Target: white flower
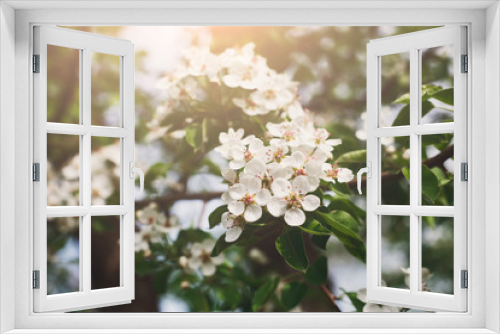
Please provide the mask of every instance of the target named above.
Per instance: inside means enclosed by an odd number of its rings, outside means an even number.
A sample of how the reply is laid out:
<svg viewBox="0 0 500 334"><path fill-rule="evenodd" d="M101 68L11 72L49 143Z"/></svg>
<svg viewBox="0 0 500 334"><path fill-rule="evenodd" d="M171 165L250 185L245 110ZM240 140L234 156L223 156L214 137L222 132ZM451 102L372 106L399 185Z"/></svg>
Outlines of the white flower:
<svg viewBox="0 0 500 334"><path fill-rule="evenodd" d="M265 114L269 113L270 110L265 108L262 106L257 104L250 98L235 98L232 100L234 104L240 108L248 115L253 116L258 115Z"/></svg>
<svg viewBox="0 0 500 334"><path fill-rule="evenodd" d="M236 131L230 127L227 133L223 132L219 133L219 140L221 145L215 148L214 150L219 153L225 158L229 160L235 159L239 160L244 158L244 152L246 151L245 142L243 139L244 131L243 129L239 129Z"/></svg>
<svg viewBox="0 0 500 334"><path fill-rule="evenodd" d="M311 187L306 176L297 176L291 183L287 180L281 178L277 179L273 182L272 187L274 197L268 203L267 207L271 215L277 217L284 216L286 223L291 226L298 226L303 224L306 218L303 210L308 211L315 211L320 205L320 199L314 195L306 195Z"/></svg>
<svg viewBox="0 0 500 334"><path fill-rule="evenodd" d="M317 189L319 185L321 173L321 163L315 160L307 161L306 157L302 151L295 151L286 162L288 164L292 167L295 176L306 176L310 186L309 193Z"/></svg>
<svg viewBox="0 0 500 334"><path fill-rule="evenodd" d="M249 136L242 141L246 144L248 143L248 147L244 147L243 155L238 151L233 151L233 160L229 162L229 166L233 169L239 169L245 166L245 164L252 160L256 156L257 156L264 147L263 141L259 139L252 136Z"/></svg>
<svg viewBox="0 0 500 334"><path fill-rule="evenodd" d="M262 215L262 206L266 205L271 196L269 190L262 188L262 181L257 177L244 174L240 176L239 183L235 184L229 188L228 193L231 199L228 205L229 211L235 215L243 215L243 216L247 222L256 222Z"/></svg>
<svg viewBox="0 0 500 334"><path fill-rule="evenodd" d="M260 158L255 158L245 166L244 173L259 178L262 182L262 187L265 188L270 189L272 183L274 179L281 178L288 179L292 176L293 172L291 168L283 164L279 164L275 162L269 164L265 164Z"/></svg>
<svg viewBox="0 0 500 334"><path fill-rule="evenodd" d="M288 104L292 102L295 97L293 93L289 90L281 85L277 84L272 81L268 81L268 82L256 88L258 89L250 95L251 99L258 105L262 106L269 110L276 110L280 109L284 107Z"/></svg>
<svg viewBox="0 0 500 334"><path fill-rule="evenodd" d="M340 139L328 139L330 133L324 129L320 128L314 130L313 137L314 144L316 145L319 150L328 155L329 158L333 157L332 156L331 151L333 151L333 147L342 144L342 140Z"/></svg>
<svg viewBox="0 0 500 334"><path fill-rule="evenodd" d="M146 225L163 225L167 220L166 216L161 212L159 212L156 203L150 203L147 207L143 209L136 212L137 217L140 223Z"/></svg>
<svg viewBox="0 0 500 334"><path fill-rule="evenodd" d="M106 199L111 196L114 190L114 187L112 182L110 176L105 174L100 173L98 174L92 175L91 184L91 201L93 205L106 205Z"/></svg>
<svg viewBox="0 0 500 334"><path fill-rule="evenodd" d="M321 177L324 181L331 182L335 183L335 179L336 180L341 183L350 182L354 178L354 174L350 169L346 168L336 168L336 164L332 164L324 163L322 166L322 171L323 173Z"/></svg>
<svg viewBox="0 0 500 334"><path fill-rule="evenodd" d="M284 161L287 157L286 155L289 151L289 146L284 143L275 143L268 146L267 146L259 152L259 156L258 157L262 160L267 163L273 161L277 163L280 163Z"/></svg>
<svg viewBox="0 0 500 334"><path fill-rule="evenodd" d="M232 184L236 182L238 177L237 173L232 169L222 169L221 172L221 174L225 180Z"/></svg>
<svg viewBox="0 0 500 334"><path fill-rule="evenodd" d="M236 241L243 232L243 226L244 222L241 217L233 214L229 212L226 212L222 214L221 220L222 226L227 229L225 237L225 241L230 243Z"/></svg>
<svg viewBox="0 0 500 334"><path fill-rule="evenodd" d="M293 121L298 119L302 119L305 115L305 113L299 101L296 100L287 106L286 113L289 118Z"/></svg>
<svg viewBox="0 0 500 334"><path fill-rule="evenodd" d="M264 58L259 56L255 56L253 51L254 45L252 44L248 44L239 50L230 49L220 55L220 61L223 67L227 69L227 74L222 77L222 80L225 85L232 88L240 87L244 89L251 90L256 89L264 83L267 78L267 74L269 73L269 69Z"/></svg>
<svg viewBox="0 0 500 334"><path fill-rule="evenodd" d="M219 69L218 57L211 53L207 47L191 47L193 48L186 49L183 53L183 58L182 60L185 66L184 70L189 74L193 76L200 76L207 75L210 79L214 79Z"/></svg>
<svg viewBox="0 0 500 334"><path fill-rule="evenodd" d="M422 267L421 272L422 278L421 276L422 282L422 291L430 291L427 287L427 279L428 279L433 275L428 268L424 267ZM403 271L404 277L404 281L408 288L410 288L410 268L401 268L402 273Z"/></svg>
<svg viewBox="0 0 500 334"><path fill-rule="evenodd" d="M400 312L401 309L397 307L385 305L371 303L367 301L367 298L366 289L364 288L357 291L357 298L366 304L365 305L362 310L363 312L374 313L383 313ZM383 286L385 286L385 283L383 283Z"/></svg>
<svg viewBox="0 0 500 334"><path fill-rule="evenodd" d="M201 268L201 271L204 276L211 276L215 273L216 269L216 265L220 265L224 260L223 254L221 254L215 257L211 257L211 253L215 245L215 241L211 239L207 239L200 243L194 243L191 248L191 257L188 259L187 264L190 269L195 270Z"/></svg>
<svg viewBox="0 0 500 334"><path fill-rule="evenodd" d="M292 146L297 146L302 142L301 133L301 129L296 123L287 121L278 124L272 123L268 123L266 126L268 131L271 136L276 138L271 139L270 143L278 146L285 144Z"/></svg>

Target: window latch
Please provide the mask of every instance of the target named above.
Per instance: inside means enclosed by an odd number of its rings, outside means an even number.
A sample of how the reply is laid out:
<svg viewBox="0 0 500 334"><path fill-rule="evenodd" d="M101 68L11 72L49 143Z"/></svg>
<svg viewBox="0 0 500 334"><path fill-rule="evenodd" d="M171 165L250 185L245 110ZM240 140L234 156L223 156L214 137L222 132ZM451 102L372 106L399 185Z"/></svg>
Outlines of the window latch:
<svg viewBox="0 0 500 334"><path fill-rule="evenodd" d="M35 289L40 289L40 271L38 270L34 270L32 275L32 288Z"/></svg>
<svg viewBox="0 0 500 334"><path fill-rule="evenodd" d="M360 195L362 194L361 184L362 178L362 174L366 173L367 174L367 178L371 178L371 162L367 162L367 167L361 168L357 173L357 188Z"/></svg>
<svg viewBox="0 0 500 334"><path fill-rule="evenodd" d="M133 161L130 161L129 166L129 176L131 179L135 179L135 175L136 173L139 174L140 180L140 186L139 195L143 193L144 189L144 172L139 168L135 167L135 165Z"/></svg>

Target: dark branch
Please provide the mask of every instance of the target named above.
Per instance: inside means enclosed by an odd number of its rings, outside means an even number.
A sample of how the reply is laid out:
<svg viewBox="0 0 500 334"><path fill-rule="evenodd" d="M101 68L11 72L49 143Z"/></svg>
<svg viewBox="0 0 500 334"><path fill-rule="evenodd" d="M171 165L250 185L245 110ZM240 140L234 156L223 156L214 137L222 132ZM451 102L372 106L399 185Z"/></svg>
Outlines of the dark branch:
<svg viewBox="0 0 500 334"><path fill-rule="evenodd" d="M137 210L143 208L152 202L156 202L161 207L166 207L176 201L181 200L201 200L205 202L221 197L222 192L205 192L201 193L178 193L161 196L154 198L137 201L135 205ZM424 161L423 164L430 168L437 167L443 168L443 165L445 161L453 156L454 152L454 145L450 145L439 154ZM382 182L385 184L395 181L403 177L402 171L393 174L386 172L382 173ZM348 183L350 189L357 189L357 181L354 179ZM366 187L366 177L363 177L361 186Z"/></svg>
<svg viewBox="0 0 500 334"><path fill-rule="evenodd" d="M443 168L443 163L454 155L454 145L450 145L445 149L437 155L424 161L423 164L429 168L438 167ZM384 184L387 184L396 181L404 176L401 170L396 173L392 173L386 172L382 173L381 177ZM350 189L357 189L357 181L358 180L354 179L348 183ZM366 188L366 177L362 177L362 186Z"/></svg>

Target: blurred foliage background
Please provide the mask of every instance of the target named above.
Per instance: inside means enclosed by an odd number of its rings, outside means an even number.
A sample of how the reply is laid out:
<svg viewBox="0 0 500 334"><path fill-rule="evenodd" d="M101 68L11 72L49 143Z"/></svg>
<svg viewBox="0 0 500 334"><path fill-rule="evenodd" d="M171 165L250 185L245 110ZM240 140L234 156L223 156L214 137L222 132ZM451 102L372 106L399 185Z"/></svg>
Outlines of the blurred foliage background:
<svg viewBox="0 0 500 334"><path fill-rule="evenodd" d="M298 82L301 103L315 115L318 124L344 142L333 151L336 157L345 156L342 163L355 172L365 164L366 44L373 39L428 29L433 27L69 27L73 29L133 40L136 47L136 162L146 173L146 195L135 200L138 211L136 257L136 299L130 304L93 310L89 312L120 312L303 311L307 312L362 311L366 304L359 292L365 287L366 264L349 254L337 239L320 237L304 238L311 265L307 275L289 268L274 247L276 233L271 230L258 236L258 241L231 247L223 252L225 262L217 266L214 275L204 275L188 269L183 259L192 255L191 245L218 238L223 232L222 228L209 229L209 213L221 204L220 193L225 189L220 176L221 160L205 151L201 156L186 140L170 136L151 142L146 139L151 130L148 124L164 103L165 93L155 88L156 82L174 68L183 49L193 45L209 46L212 52L218 54L227 48L254 43L256 52L267 59L270 68L288 75ZM48 61L48 122L79 123L78 51L49 46ZM49 286L50 293L78 291L78 217L48 220ZM453 79L449 49L428 49L422 54L423 122L453 122ZM433 275L425 278L427 290L453 294L453 220L448 218L423 217L423 264ZM430 160L430 164L423 166L423 205L453 205L453 136L444 134L423 137L422 161ZM48 135L49 185L48 205L65 205L78 200L78 151L78 139ZM118 126L119 64L114 56L95 54L92 59L92 125ZM94 217L92 224L92 288L117 286L119 272L118 217ZM383 59L382 100L382 121L387 125L404 125L409 115L409 62L404 55ZM399 137L382 139L384 177L382 195L383 204L409 204L409 138ZM95 137L92 142L93 177L92 182L93 204L115 204L119 197L119 142ZM383 217L382 278L388 286L405 288L405 276L401 269L409 266L409 228L400 217ZM347 189L344 195L353 205L347 208L361 225L359 235L365 241L365 197ZM161 221L163 230L145 232L142 226L144 218ZM222 117L218 126L225 130L229 126ZM379 311L408 311L381 307Z"/></svg>

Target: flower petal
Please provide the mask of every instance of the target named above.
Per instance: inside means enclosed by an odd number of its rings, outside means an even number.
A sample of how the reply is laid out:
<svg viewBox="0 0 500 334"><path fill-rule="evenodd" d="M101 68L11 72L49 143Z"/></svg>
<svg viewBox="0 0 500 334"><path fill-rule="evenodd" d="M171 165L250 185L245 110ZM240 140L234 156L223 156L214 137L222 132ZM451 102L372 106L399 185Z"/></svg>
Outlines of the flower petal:
<svg viewBox="0 0 500 334"><path fill-rule="evenodd" d="M271 195L268 189L261 189L261 191L257 193L255 197L255 201L258 205L263 206L267 204L271 197Z"/></svg>
<svg viewBox="0 0 500 334"><path fill-rule="evenodd" d="M286 209L285 216L285 221L288 225L293 226L298 226L302 225L305 221L306 217L304 213L301 209L294 207L287 210Z"/></svg>
<svg viewBox="0 0 500 334"><path fill-rule="evenodd" d="M313 211L317 209L320 205L320 198L315 195L308 195L304 197L302 201L302 206L305 212L306 211Z"/></svg>
<svg viewBox="0 0 500 334"><path fill-rule="evenodd" d="M251 205L246 207L244 215L245 220L250 223L253 222L257 221L262 215L262 207L258 205L254 204Z"/></svg>
<svg viewBox="0 0 500 334"><path fill-rule="evenodd" d="M228 204L228 210L235 215L240 215L244 212L245 208L245 206L243 202L239 201L232 201L232 202Z"/></svg>
<svg viewBox="0 0 500 334"><path fill-rule="evenodd" d="M246 174L255 176L262 177L264 173L266 170L266 165L262 160L258 158L255 158L246 164L244 171Z"/></svg>
<svg viewBox="0 0 500 334"><path fill-rule="evenodd" d="M300 151L296 151L290 156L289 161L292 167L297 168L302 168L306 159L305 158L305 154Z"/></svg>
<svg viewBox="0 0 500 334"><path fill-rule="evenodd" d="M281 198L283 198L288 195L291 191L291 186L290 182L283 178L277 178L272 184L271 186L274 196Z"/></svg>
<svg viewBox="0 0 500 334"><path fill-rule="evenodd" d="M228 189L228 193L230 197L234 200L238 200L242 199L245 195L247 191L247 187L244 185L240 183L236 184L235 184Z"/></svg>
<svg viewBox="0 0 500 334"><path fill-rule="evenodd" d="M221 172L221 174L225 180L230 181L228 182L233 183L235 182L237 177L237 173L232 169L222 169Z"/></svg>
<svg viewBox="0 0 500 334"><path fill-rule="evenodd" d="M243 184L246 188L249 194L256 194L260 191L262 187L262 183L261 179L255 176L246 174L243 174L240 178L240 183Z"/></svg>
<svg viewBox="0 0 500 334"><path fill-rule="evenodd" d="M295 192L303 195L309 192L310 186L307 176L297 176L292 182L292 187Z"/></svg>
<svg viewBox="0 0 500 334"><path fill-rule="evenodd" d="M236 241L239 237L243 231L241 227L240 226L236 226L232 228L229 228L226 232L225 241L229 243Z"/></svg>
<svg viewBox="0 0 500 334"><path fill-rule="evenodd" d="M215 265L211 262L206 262L202 264L201 270L203 275L206 276L211 276L215 273L216 269Z"/></svg>
<svg viewBox="0 0 500 334"><path fill-rule="evenodd" d="M229 161L229 167L233 169L239 169L244 167L245 165L245 160L241 159L238 160L236 159Z"/></svg>
<svg viewBox="0 0 500 334"><path fill-rule="evenodd" d="M201 266L202 262L200 258L198 257L192 257L188 260L187 264L190 269L195 270Z"/></svg>
<svg viewBox="0 0 500 334"><path fill-rule="evenodd" d="M274 197L268 202L267 207L269 213L275 217L279 217L284 215L286 210L287 205L285 200L280 198Z"/></svg>

